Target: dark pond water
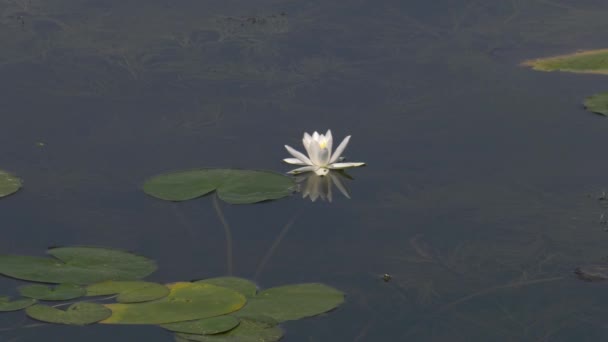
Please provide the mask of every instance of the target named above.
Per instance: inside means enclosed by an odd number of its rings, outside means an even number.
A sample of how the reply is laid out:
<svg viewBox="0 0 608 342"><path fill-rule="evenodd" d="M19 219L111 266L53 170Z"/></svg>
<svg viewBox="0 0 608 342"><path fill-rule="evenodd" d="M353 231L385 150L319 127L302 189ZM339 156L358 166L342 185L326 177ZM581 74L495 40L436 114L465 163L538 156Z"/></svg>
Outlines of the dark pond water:
<svg viewBox="0 0 608 342"><path fill-rule="evenodd" d="M608 338L608 284L579 281L572 272L577 266L608 261L608 226L599 222L608 205L597 197L607 188L605 146L607 119L585 112L580 103L585 96L608 89L608 79L601 76L535 72L517 65L524 59L605 46L608 36L608 4L602 0L275 1L213 0L84 1L0 0L0 166L24 178L25 189L1 202L1 253L38 255L51 245L97 245L130 250L158 260L159 270L148 279L166 282L225 275L227 271L224 231L209 197L173 205L146 196L139 190L144 178L170 170L215 166L269 169L284 172L285 143L299 148L302 132L331 128L338 139L353 134L347 154L350 160L368 162L368 167L351 171L351 201L334 191L333 203L303 199L297 194L284 200L248 206L221 205L234 237L234 275L255 279L262 287L301 282L323 282L347 292L347 303L328 315L285 324L286 341L596 341ZM154 327L95 325L81 328L56 326L0 331L2 341L172 341L172 335ZM19 313L0 315L0 328L32 324ZM0 293L13 294L18 281L0 278ZM290 220L294 222L266 262L270 248ZM389 283L380 278L385 272L393 276Z"/></svg>

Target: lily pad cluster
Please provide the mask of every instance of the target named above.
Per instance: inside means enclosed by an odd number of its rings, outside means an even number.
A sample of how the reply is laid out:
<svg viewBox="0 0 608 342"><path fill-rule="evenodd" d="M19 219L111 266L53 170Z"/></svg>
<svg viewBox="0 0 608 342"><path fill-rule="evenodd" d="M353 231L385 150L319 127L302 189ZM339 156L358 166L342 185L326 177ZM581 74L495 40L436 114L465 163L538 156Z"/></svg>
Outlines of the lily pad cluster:
<svg viewBox="0 0 608 342"><path fill-rule="evenodd" d="M28 317L48 323L76 325L101 324L113 324L156 325L174 333L176 341L277 341L283 337L283 331L279 325L283 322L315 316L334 309L344 302L344 294L329 286L317 283L310 283L281 286L259 291L256 284L246 279L234 277L222 277L186 282L163 284L140 280L156 270L156 263L145 257L122 251L95 247L61 247L48 250L49 257L0 255L0 274L23 280L47 283L24 285L17 289L22 297L11 300L7 297L0 297L0 311L16 311L24 309ZM87 298L79 302L73 302L77 298Z"/></svg>
<svg viewBox="0 0 608 342"><path fill-rule="evenodd" d="M146 181L143 187L144 192L151 196L168 201L185 201L200 197L216 191L219 198L226 202L233 204L246 204L279 199L291 194L295 188L295 182L291 178L274 172L253 170L227 169L198 169L169 173L156 176Z"/></svg>
<svg viewBox="0 0 608 342"><path fill-rule="evenodd" d="M578 52L572 54L562 55L539 59L529 60L522 63L524 65L540 71L558 71L578 73L608 75L608 49L593 50ZM583 102L585 108L591 112L603 115L608 117L608 92L604 92L588 97Z"/></svg>

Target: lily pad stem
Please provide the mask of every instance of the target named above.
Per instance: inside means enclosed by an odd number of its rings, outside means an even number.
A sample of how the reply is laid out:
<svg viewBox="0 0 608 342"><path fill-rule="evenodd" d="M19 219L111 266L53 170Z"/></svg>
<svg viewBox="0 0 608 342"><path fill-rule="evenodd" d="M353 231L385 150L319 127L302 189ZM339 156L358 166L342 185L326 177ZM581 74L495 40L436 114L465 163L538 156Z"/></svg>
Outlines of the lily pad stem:
<svg viewBox="0 0 608 342"><path fill-rule="evenodd" d="M272 256L284 237L288 232L295 222L296 218L300 216L301 210L300 208L293 216L285 225L273 243L260 262L256 270L254 277L257 280L259 276L265 267L267 263Z"/></svg>
<svg viewBox="0 0 608 342"><path fill-rule="evenodd" d="M69 302L57 304L52 306L53 307L59 307L63 306L70 305L82 302L91 302L102 301L112 299L118 297L118 294L98 299L82 300Z"/></svg>
<svg viewBox="0 0 608 342"><path fill-rule="evenodd" d="M232 240L232 235L230 227L227 222L223 213L220 206L217 193L215 193L213 197L213 206L224 229L226 240L226 249L227 271L228 276L233 274L233 263Z"/></svg>

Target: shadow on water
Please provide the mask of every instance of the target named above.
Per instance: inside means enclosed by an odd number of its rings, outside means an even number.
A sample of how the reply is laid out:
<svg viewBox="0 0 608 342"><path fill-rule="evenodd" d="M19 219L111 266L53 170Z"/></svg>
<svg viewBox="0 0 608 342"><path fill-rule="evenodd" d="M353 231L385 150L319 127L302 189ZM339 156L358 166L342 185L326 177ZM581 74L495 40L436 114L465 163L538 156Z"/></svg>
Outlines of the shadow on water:
<svg viewBox="0 0 608 342"><path fill-rule="evenodd" d="M585 96L607 88L605 79L595 76L540 74L517 66L524 59L604 46L608 36L608 7L602 0L530 0L354 1L347 3L320 1L79 1L0 0L0 119L1 166L26 180L23 191L1 201L4 232L0 245L3 253L33 254L51 245L103 245L137 251L157 259L162 271L152 276L156 282L231 274L255 279L264 286L301 281L320 281L346 291L348 302L332 315L289 324L286 341L558 341L605 340L605 285L578 281L571 272L581 264L605 262L607 233L600 217L607 209L596 196L606 189L605 121L584 112L578 103ZM353 171L352 198L338 197L331 203L293 197L286 200L250 206L225 206L206 198L173 206L145 196L139 189L145 178L167 170L206 166L259 168L283 171L283 144L298 145L302 132L329 128L340 135L354 135L346 155L369 163L369 167ZM92 326L84 328L56 327L0 332L1 339L9 341L63 340L169 341L172 337L153 328ZM1 317L0 328L22 324L22 316ZM2 289L14 288L12 281L0 279Z"/></svg>

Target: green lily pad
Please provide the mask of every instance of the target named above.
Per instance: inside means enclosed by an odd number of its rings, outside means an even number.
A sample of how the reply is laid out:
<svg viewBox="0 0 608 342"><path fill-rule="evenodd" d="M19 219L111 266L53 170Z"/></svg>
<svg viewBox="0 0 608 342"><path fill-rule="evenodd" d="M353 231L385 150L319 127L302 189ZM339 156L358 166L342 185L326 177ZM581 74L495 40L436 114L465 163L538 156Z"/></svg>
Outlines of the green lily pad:
<svg viewBox="0 0 608 342"><path fill-rule="evenodd" d="M247 297L253 297L257 292L257 285L249 280L241 278L235 277L216 277L197 281L194 283L205 283L227 288L229 288L238 292L239 292Z"/></svg>
<svg viewBox="0 0 608 342"><path fill-rule="evenodd" d="M36 299L28 298L24 298L11 301L9 297L0 297L0 312L17 311L28 307L36 303L37 301Z"/></svg>
<svg viewBox="0 0 608 342"><path fill-rule="evenodd" d="M523 65L532 67L534 70L545 71L560 71L580 73L608 74L608 49L599 49L579 52L575 53L525 61Z"/></svg>
<svg viewBox="0 0 608 342"><path fill-rule="evenodd" d="M105 306L112 310L112 316L100 323L111 324L162 324L194 320L218 316L230 313L240 309L245 305L246 300L243 295L233 290L208 284L180 282L167 285L170 290L169 296L158 300L133 304L106 304Z"/></svg>
<svg viewBox="0 0 608 342"><path fill-rule="evenodd" d="M240 324L235 328L225 333L210 335L199 335L178 333L177 336L187 341L210 342L270 342L279 341L283 336L283 330L276 326L269 327L262 323L254 321L242 320Z"/></svg>
<svg viewBox="0 0 608 342"><path fill-rule="evenodd" d="M251 170L221 169L200 169L198 170L182 171L164 174L154 177L145 182L143 189L147 194L160 199L171 201L184 201L200 197L216 190L220 199L233 204L245 204L277 199L287 196L293 192L295 184L291 178L274 172Z"/></svg>
<svg viewBox="0 0 608 342"><path fill-rule="evenodd" d="M20 189L22 185L22 180L17 177L12 175L6 171L0 170L0 198L10 195L16 192Z"/></svg>
<svg viewBox="0 0 608 342"><path fill-rule="evenodd" d="M230 314L240 320L255 321L259 325L263 325L267 327L272 327L277 325L280 323L275 319L270 317L262 314L256 313L243 313L239 311Z"/></svg>
<svg viewBox="0 0 608 342"><path fill-rule="evenodd" d="M225 332L235 328L241 321L235 317L228 315L220 316L197 320L193 321L179 322L161 325L161 327L174 332L203 335L216 334Z"/></svg>
<svg viewBox="0 0 608 342"><path fill-rule="evenodd" d="M118 303L135 303L156 300L165 297L170 293L169 288L161 284L141 281L107 281L90 285L89 285L86 290L88 296L100 296L105 295L118 294L117 299Z"/></svg>
<svg viewBox="0 0 608 342"><path fill-rule="evenodd" d="M239 311L238 315L259 315L268 316L280 322L318 315L331 310L343 303L344 299L344 294L336 289L322 284L310 283L284 286L272 288L263 291L248 300L246 307Z"/></svg>
<svg viewBox="0 0 608 342"><path fill-rule="evenodd" d="M107 318L111 316L111 310L99 304L82 302L73 304L65 311L52 307L40 304L31 306L26 309L26 314L33 319L50 323L64 324L79 325L83 325L95 323Z"/></svg>
<svg viewBox="0 0 608 342"><path fill-rule="evenodd" d="M87 284L110 280L133 280L143 278L157 269L154 262L146 258L125 252L116 250L90 247L65 247L50 249L48 253L56 258L8 255L0 255L0 274L19 279L50 283L64 283Z"/></svg>
<svg viewBox="0 0 608 342"><path fill-rule="evenodd" d="M584 105L587 110L601 115L608 116L608 92L604 92L589 97L584 100Z"/></svg>
<svg viewBox="0 0 608 342"><path fill-rule="evenodd" d="M22 296L40 300L55 301L68 300L84 296L86 292L84 288L78 285L69 283L67 284L61 284L54 287L49 287L44 285L36 284L23 286L19 288L19 291Z"/></svg>

